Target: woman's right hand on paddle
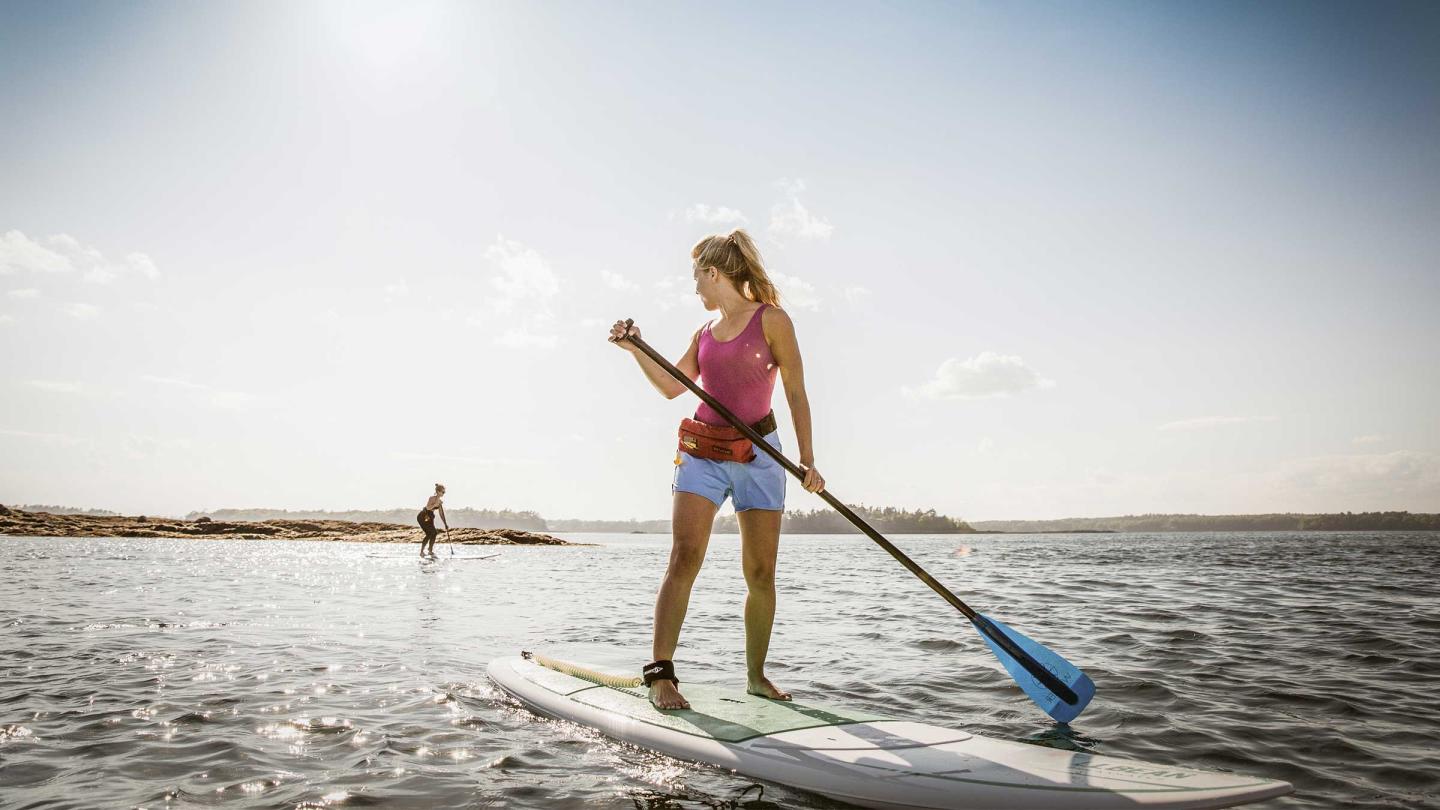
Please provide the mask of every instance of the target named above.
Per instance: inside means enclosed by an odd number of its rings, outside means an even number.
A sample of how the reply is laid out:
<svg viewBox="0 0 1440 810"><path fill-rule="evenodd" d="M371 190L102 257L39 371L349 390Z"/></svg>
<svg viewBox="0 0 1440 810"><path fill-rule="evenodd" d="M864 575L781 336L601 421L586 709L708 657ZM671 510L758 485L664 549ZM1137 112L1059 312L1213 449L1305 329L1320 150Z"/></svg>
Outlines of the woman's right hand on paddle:
<svg viewBox="0 0 1440 810"><path fill-rule="evenodd" d="M639 328L631 325L627 328L626 322L622 321L617 321L612 327L608 340L613 343L622 348L633 353L638 350L629 340L621 340L625 337L640 337L640 332Z"/></svg>
<svg viewBox="0 0 1440 810"><path fill-rule="evenodd" d="M813 493L818 493L824 490L826 484L824 479L813 465L813 462L806 464L802 462L801 466L805 474L802 483L802 487L807 491Z"/></svg>

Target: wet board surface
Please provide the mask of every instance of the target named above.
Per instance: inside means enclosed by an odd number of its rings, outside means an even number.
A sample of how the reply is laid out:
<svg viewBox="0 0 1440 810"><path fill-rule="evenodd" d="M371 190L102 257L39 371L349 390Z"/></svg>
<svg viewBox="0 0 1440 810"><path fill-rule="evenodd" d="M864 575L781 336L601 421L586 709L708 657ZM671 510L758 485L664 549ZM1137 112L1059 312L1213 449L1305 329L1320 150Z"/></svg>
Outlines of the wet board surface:
<svg viewBox="0 0 1440 810"><path fill-rule="evenodd" d="M1290 793L1291 786L1284 782L996 740L952 729L830 706L766 700L735 689L692 683L681 684L692 709L662 712L650 706L645 689L602 686L516 657L492 661L487 672L496 684L535 712L589 726L617 739L686 760L705 763L867 807L949 810L992 808L1046 810L1151 807L1192 809L1230 807Z"/></svg>

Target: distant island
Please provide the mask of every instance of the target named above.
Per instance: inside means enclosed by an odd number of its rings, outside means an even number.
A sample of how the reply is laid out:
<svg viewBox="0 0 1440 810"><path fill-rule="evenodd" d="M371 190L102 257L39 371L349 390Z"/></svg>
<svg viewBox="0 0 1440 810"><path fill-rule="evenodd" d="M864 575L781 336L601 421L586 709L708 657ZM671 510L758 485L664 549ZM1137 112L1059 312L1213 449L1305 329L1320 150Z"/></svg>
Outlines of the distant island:
<svg viewBox="0 0 1440 810"><path fill-rule="evenodd" d="M1440 514L1413 513L1400 511L1320 514L1292 513L1244 515L1147 514L1097 518L1071 518L1052 520L977 521L972 524L979 532L1027 533L1090 532L1216 532L1251 531L1440 531Z"/></svg>
<svg viewBox="0 0 1440 810"><path fill-rule="evenodd" d="M195 511L187 514L184 519L193 520L203 517L222 522L248 522L273 520L326 521L342 521L416 526L416 509L362 510L330 511L316 510L284 510L257 508L253 509L222 509L211 511ZM498 529L504 528L543 532L553 530L541 516L532 511L476 509L466 508L445 509L449 525L454 528Z"/></svg>
<svg viewBox="0 0 1440 810"><path fill-rule="evenodd" d="M421 533L418 526L405 527L386 522L362 522L343 520L297 520L219 521L203 515L193 519L107 514L95 514L96 510L73 510L63 513L0 506L0 535L20 536L71 537L317 540L380 543L418 544ZM510 528L477 529L464 527L448 533L444 540L459 545L577 545L546 534Z"/></svg>

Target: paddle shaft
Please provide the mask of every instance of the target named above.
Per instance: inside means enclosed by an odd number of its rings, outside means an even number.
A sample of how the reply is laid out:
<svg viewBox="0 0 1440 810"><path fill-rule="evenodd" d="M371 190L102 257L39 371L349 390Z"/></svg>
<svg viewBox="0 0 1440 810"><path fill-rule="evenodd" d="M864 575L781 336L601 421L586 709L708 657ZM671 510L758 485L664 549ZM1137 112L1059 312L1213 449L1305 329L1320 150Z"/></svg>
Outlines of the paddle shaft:
<svg viewBox="0 0 1440 810"><path fill-rule="evenodd" d="M1074 691L975 611L850 509L827 488L817 494L826 502L971 621L978 629L1015 659L1033 676L1068 704L1073 704L1079 699ZM727 408L652 348L639 337L626 335L623 339L629 341L738 429L759 449L767 453L789 472L803 482L806 470L791 461ZM627 330L634 322L626 319Z"/></svg>

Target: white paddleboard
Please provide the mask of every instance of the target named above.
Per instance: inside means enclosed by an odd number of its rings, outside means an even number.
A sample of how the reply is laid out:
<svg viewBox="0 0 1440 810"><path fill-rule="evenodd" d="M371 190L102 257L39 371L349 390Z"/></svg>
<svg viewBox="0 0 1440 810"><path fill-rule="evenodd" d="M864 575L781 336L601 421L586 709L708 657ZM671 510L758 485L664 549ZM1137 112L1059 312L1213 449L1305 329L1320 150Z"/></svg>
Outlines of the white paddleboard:
<svg viewBox="0 0 1440 810"><path fill-rule="evenodd" d="M1155 764L986 738L961 731L841 709L770 700L702 684L685 682L681 687L692 709L662 712L651 707L645 689L602 686L517 657L493 660L487 674L499 687L535 712L592 727L613 738L677 758L722 767L753 778L794 787L865 807L946 810L1098 810L1112 808L1219 808L1255 802L1292 792L1287 782Z"/></svg>

